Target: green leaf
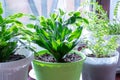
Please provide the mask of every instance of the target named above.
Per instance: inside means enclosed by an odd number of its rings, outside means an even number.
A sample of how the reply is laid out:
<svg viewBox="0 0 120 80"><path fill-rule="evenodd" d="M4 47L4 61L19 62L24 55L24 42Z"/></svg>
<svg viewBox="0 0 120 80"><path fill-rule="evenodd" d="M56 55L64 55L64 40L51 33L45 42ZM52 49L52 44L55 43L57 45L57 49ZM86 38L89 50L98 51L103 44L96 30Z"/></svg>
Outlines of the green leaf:
<svg viewBox="0 0 120 80"><path fill-rule="evenodd" d="M62 44L56 49L58 50L60 55L61 55L61 58L71 50L72 49L68 47L68 43L64 42L62 42Z"/></svg>
<svg viewBox="0 0 120 80"><path fill-rule="evenodd" d="M34 25L32 24L27 24L26 26L29 28L34 28Z"/></svg>
<svg viewBox="0 0 120 80"><path fill-rule="evenodd" d="M50 43L50 42L46 40L43 36L39 36L39 40L35 39L34 38L33 42L46 49L51 52Z"/></svg>
<svg viewBox="0 0 120 80"><path fill-rule="evenodd" d="M14 19L20 18L24 16L24 14L22 13L16 13L18 14L10 15L9 18Z"/></svg>
<svg viewBox="0 0 120 80"><path fill-rule="evenodd" d="M53 30L55 28L55 24L54 21L48 18L47 21L46 20L48 27L47 25L48 29Z"/></svg>
<svg viewBox="0 0 120 80"><path fill-rule="evenodd" d="M40 28L41 33L39 34L41 34L47 39L49 39L49 35L45 30L41 29Z"/></svg>
<svg viewBox="0 0 120 80"><path fill-rule="evenodd" d="M40 19L40 25L44 27L47 27L47 21L44 16L41 16Z"/></svg>
<svg viewBox="0 0 120 80"><path fill-rule="evenodd" d="M52 13L54 14L50 14L50 17L54 20L56 20L58 16L56 13Z"/></svg>
<svg viewBox="0 0 120 80"><path fill-rule="evenodd" d="M53 40L51 41L52 45L52 48L55 50L57 50L58 45L55 40Z"/></svg>
<svg viewBox="0 0 120 80"><path fill-rule="evenodd" d="M3 25L10 24L14 24L15 26L15 24L19 26L23 26L23 25L20 21L12 19L10 19L6 20L8 19L4 19L4 23L1 24Z"/></svg>
<svg viewBox="0 0 120 80"><path fill-rule="evenodd" d="M63 23L63 19L60 17L59 19L58 17L58 22Z"/></svg>
<svg viewBox="0 0 120 80"><path fill-rule="evenodd" d="M69 12L68 16L69 14L69 16L73 16L74 12Z"/></svg>
<svg viewBox="0 0 120 80"><path fill-rule="evenodd" d="M2 2L1 4L0 2L0 15L3 14Z"/></svg>
<svg viewBox="0 0 120 80"><path fill-rule="evenodd" d="M64 40L69 36L72 31L73 30L68 29L68 27L64 27L63 32L62 30L61 36L62 40Z"/></svg>
<svg viewBox="0 0 120 80"><path fill-rule="evenodd" d="M89 23L89 21L87 19L83 18L82 17L83 22L87 23L88 25Z"/></svg>
<svg viewBox="0 0 120 80"><path fill-rule="evenodd" d="M33 15L28 15L30 16L30 20L37 20L37 17Z"/></svg>
<svg viewBox="0 0 120 80"><path fill-rule="evenodd" d="M29 30L24 30L22 29L23 32L31 36L35 34L31 31Z"/></svg>
<svg viewBox="0 0 120 80"><path fill-rule="evenodd" d="M81 27L79 27L73 32L72 33L69 37L68 41L70 41L70 42L74 40L79 38L81 34L83 28Z"/></svg>
<svg viewBox="0 0 120 80"><path fill-rule="evenodd" d="M67 25L75 23L76 19L77 18L73 16L71 17L67 20L65 25Z"/></svg>
<svg viewBox="0 0 120 80"><path fill-rule="evenodd" d="M59 45L61 44L61 43L60 39L59 39L55 42Z"/></svg>
<svg viewBox="0 0 120 80"><path fill-rule="evenodd" d="M3 21L3 19L1 15L0 16L0 25Z"/></svg>
<svg viewBox="0 0 120 80"><path fill-rule="evenodd" d="M73 14L75 17L79 17L80 16L80 12L79 11L75 11L77 12L73 12L75 13Z"/></svg>
<svg viewBox="0 0 120 80"><path fill-rule="evenodd" d="M18 30L17 26L13 25L14 26L11 26L9 30L12 32L15 32L17 35Z"/></svg>
<svg viewBox="0 0 120 80"><path fill-rule="evenodd" d="M63 28L62 24L60 22L56 22L55 25L56 25L55 30L56 28L57 33L62 32Z"/></svg>
<svg viewBox="0 0 120 80"><path fill-rule="evenodd" d="M65 12L61 9L59 9L60 15L61 16L65 14Z"/></svg>

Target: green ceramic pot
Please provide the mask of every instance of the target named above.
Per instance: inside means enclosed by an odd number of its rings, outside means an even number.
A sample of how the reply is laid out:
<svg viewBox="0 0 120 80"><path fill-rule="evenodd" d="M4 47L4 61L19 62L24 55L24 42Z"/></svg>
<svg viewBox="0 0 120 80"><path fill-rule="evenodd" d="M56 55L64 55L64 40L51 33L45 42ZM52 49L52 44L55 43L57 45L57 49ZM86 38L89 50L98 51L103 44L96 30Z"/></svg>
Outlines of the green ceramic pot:
<svg viewBox="0 0 120 80"><path fill-rule="evenodd" d="M67 63L52 63L46 62L35 60L33 60L33 69L34 69L37 80L79 80L82 68L83 63L86 57L86 56L80 53L75 51L75 52L81 56L82 58L83 59L75 62ZM46 51L41 51L41 54L44 52Z"/></svg>

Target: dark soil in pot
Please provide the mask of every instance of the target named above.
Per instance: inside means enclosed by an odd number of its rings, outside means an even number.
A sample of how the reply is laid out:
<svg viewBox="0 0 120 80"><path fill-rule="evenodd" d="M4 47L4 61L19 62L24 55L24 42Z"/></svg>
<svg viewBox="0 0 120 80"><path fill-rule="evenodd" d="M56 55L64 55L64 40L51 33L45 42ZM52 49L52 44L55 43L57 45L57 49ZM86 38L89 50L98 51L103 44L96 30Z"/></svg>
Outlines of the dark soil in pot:
<svg viewBox="0 0 120 80"><path fill-rule="evenodd" d="M73 53L69 53L71 54L67 54L63 57L61 62L65 62L63 63L70 62L74 62L82 59L82 57L77 54ZM52 63L57 62L53 56L49 54L45 53L47 54L45 54L41 56L36 57L37 60L48 62L54 62Z"/></svg>
<svg viewBox="0 0 120 80"><path fill-rule="evenodd" d="M99 58L106 58L104 57L109 58L115 56L113 53L112 55L102 56L104 55L99 55L98 59ZM85 56L89 57L93 57L97 58L97 56L93 54L89 54Z"/></svg>
<svg viewBox="0 0 120 80"><path fill-rule="evenodd" d="M13 55L10 55L9 59L5 61L7 62L16 61L17 60L24 59L26 57L23 55L15 54L11 54Z"/></svg>

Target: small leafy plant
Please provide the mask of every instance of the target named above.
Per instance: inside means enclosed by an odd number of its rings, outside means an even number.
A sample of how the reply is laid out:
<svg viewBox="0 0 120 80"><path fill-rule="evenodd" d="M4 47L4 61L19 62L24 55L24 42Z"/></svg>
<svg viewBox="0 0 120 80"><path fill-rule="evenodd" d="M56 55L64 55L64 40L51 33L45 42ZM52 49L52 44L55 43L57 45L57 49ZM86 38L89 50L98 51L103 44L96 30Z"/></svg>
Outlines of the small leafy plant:
<svg viewBox="0 0 120 80"><path fill-rule="evenodd" d="M94 9L93 11L86 11L83 13L87 16L88 22L91 24L88 24L86 28L87 28L87 29L91 34L91 35L90 39L87 39L87 43L86 43L88 47L91 51L94 56L99 58L102 57L106 57L111 56L112 52L113 54L114 52L118 46L116 40L117 42L117 38L118 37L114 36L108 39L105 38L108 36L109 36L109 26L110 28L109 23L109 19L107 15L107 11L106 13L100 4L99 6L98 3L91 2L89 5L92 5Z"/></svg>
<svg viewBox="0 0 120 80"><path fill-rule="evenodd" d="M13 15L11 15L7 17L3 18L2 16L3 12L2 5L0 2L0 62L4 62L9 59L10 55L14 54L15 51L17 46L17 40L15 40L15 37L19 35L18 30L19 32L18 27L22 26L22 23L17 20L17 18L19 18L24 14L21 13Z"/></svg>
<svg viewBox="0 0 120 80"><path fill-rule="evenodd" d="M78 44L80 36L81 36L82 28L83 30L82 23L88 23L88 21L84 18L81 17L80 12L72 12L66 13L60 9L59 8L58 12L54 13L51 13L49 18L46 18L42 16L38 18L36 18L37 20L37 24L33 25L34 24L28 24L27 27L32 29L36 31L32 31L26 28L26 31L24 27L24 29L22 29L25 34L24 35L26 34L25 38L27 38L27 40L30 40L42 47L48 50L54 57L57 61L57 62L61 62L63 57L67 54ZM75 28L72 31L71 26ZM29 34L29 38L28 36Z"/></svg>

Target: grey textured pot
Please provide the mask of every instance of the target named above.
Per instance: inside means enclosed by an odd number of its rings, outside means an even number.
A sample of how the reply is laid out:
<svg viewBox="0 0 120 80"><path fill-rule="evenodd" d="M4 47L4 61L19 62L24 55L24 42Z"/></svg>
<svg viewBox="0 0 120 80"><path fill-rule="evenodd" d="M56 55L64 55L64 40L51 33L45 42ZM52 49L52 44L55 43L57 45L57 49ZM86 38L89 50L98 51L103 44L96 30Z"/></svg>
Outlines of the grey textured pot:
<svg viewBox="0 0 120 80"><path fill-rule="evenodd" d="M115 55L115 56L108 58L101 58L87 57L84 63L83 67L82 76L83 80L115 80L115 77L117 65L119 54L116 50Z"/></svg>
<svg viewBox="0 0 120 80"><path fill-rule="evenodd" d="M120 54L120 35L108 35L110 36L106 36L105 39L108 40L112 37L115 36L117 36L118 37L117 42L119 46L117 49L117 50L119 53ZM120 73L120 55L119 56L119 57L116 70L117 73Z"/></svg>
<svg viewBox="0 0 120 80"><path fill-rule="evenodd" d="M120 73L120 55L119 56L117 67L117 73ZM117 49L117 50L119 53L120 54L120 45Z"/></svg>
<svg viewBox="0 0 120 80"><path fill-rule="evenodd" d="M0 80L27 80L28 76L28 68L30 64L33 59L33 54L29 51L26 49L21 49L16 53L19 53L26 56L26 58L24 59L19 60L10 62L0 63Z"/></svg>

